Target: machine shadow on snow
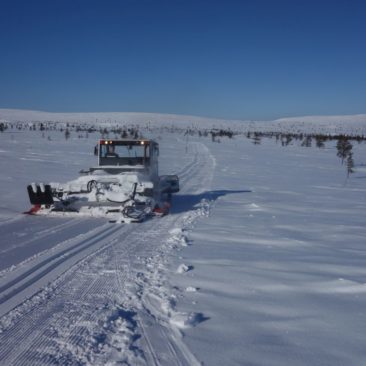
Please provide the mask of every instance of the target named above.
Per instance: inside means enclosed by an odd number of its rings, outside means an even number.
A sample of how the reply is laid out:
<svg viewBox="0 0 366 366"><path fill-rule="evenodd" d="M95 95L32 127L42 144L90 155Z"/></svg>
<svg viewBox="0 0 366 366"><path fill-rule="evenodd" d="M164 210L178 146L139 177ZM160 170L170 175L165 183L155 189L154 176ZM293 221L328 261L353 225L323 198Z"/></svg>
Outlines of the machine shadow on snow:
<svg viewBox="0 0 366 366"><path fill-rule="evenodd" d="M251 193L251 190L211 190L213 191L208 191L198 194L194 195L190 194L179 194L174 196L171 211L172 214L177 214L188 211L193 210L203 201L201 200L215 201L219 198L230 194Z"/></svg>

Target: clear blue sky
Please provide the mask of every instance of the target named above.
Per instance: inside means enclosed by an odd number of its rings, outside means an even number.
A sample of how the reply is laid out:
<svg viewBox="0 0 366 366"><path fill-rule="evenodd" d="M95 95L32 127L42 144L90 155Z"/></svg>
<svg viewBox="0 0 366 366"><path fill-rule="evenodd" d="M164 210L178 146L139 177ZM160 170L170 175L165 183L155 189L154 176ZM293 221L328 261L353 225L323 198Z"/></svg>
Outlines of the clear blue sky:
<svg viewBox="0 0 366 366"><path fill-rule="evenodd" d="M272 119L276 117L316 114L343 114L366 113L366 1L362 0L250 0L103 0L0 0L0 108L34 109L58 112L108 111L153 112L187 114L217 117L247 119Z"/></svg>

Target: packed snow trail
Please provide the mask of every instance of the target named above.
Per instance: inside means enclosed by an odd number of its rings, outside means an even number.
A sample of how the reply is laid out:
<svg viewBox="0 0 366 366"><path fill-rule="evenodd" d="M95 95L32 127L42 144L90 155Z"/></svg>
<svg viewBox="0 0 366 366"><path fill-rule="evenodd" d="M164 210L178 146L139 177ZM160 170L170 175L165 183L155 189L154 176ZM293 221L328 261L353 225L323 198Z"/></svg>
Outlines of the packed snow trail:
<svg viewBox="0 0 366 366"><path fill-rule="evenodd" d="M199 364L195 357L184 344L181 333L174 320L175 315L183 316L187 314L176 314L170 298L170 289L165 276L170 255L177 246L171 233L204 214L205 203L199 202L209 192L215 162L204 144L192 143L190 147L191 160L177 173L181 178L181 191L173 203L172 213L164 218L151 220L135 225L118 225L104 224L72 239L68 239L10 271L4 272L0 282L0 309L3 316L0 320L0 364L24 365L79 364L101 365L119 363L134 365L190 365Z"/></svg>
<svg viewBox="0 0 366 366"><path fill-rule="evenodd" d="M73 219L63 218L46 218L37 216L21 215L12 220L0 224L1 240L3 244L0 248L0 273L10 267L14 268L33 255L38 255L43 251L45 251L55 246L60 242L60 238L64 241L85 233L99 225L103 221L99 220L93 220L82 218Z"/></svg>
<svg viewBox="0 0 366 366"><path fill-rule="evenodd" d="M41 260L35 260L33 265L27 270L20 269L11 273L6 279L0 287L0 301L1 309L0 316L9 310L13 308L18 295L25 291L29 291L32 286L40 281L50 280L49 275L54 271L58 275L57 269L63 270L63 266L69 262L72 264L83 256L90 248L94 251L95 246L99 247L106 243L110 243L114 236L113 234L119 231L118 227L112 227L107 224L89 233L85 239L77 238L71 246L65 243L66 250L60 246L56 253L47 255L40 257Z"/></svg>

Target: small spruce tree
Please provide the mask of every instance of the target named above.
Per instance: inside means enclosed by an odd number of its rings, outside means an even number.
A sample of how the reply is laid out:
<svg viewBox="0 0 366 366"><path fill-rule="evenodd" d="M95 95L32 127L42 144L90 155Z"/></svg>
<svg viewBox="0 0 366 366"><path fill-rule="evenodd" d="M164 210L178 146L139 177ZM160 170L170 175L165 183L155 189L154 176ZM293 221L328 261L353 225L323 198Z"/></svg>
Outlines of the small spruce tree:
<svg viewBox="0 0 366 366"><path fill-rule="evenodd" d="M353 153L352 152L348 152L350 153L348 154L346 164L347 162L347 177L348 179L349 175L353 173L354 172L353 167L354 169Z"/></svg>
<svg viewBox="0 0 366 366"><path fill-rule="evenodd" d="M345 136L341 136L343 137L339 138L336 146L337 148L337 156L341 158L341 159L343 165L344 161L351 152L353 146Z"/></svg>

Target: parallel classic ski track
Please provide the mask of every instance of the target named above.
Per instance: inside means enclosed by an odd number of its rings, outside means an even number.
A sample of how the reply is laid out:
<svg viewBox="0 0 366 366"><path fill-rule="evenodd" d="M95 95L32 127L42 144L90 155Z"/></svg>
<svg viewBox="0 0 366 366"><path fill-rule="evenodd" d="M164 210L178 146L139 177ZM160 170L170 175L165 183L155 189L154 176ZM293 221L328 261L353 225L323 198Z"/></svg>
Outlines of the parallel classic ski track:
<svg viewBox="0 0 366 366"><path fill-rule="evenodd" d="M54 226L50 229L43 229L40 231L38 231L36 236L26 240L22 241L16 245L18 246L16 247L23 247L31 243L55 234L66 229L68 229L73 226L81 224L79 220L70 220L70 219L65 222L63 222L55 226ZM1 250L0 254L4 254L6 252ZM12 249L14 248L13 246Z"/></svg>
<svg viewBox="0 0 366 366"><path fill-rule="evenodd" d="M2 304L43 277L69 259L83 251L87 248L95 244L116 232L120 228L116 227L112 227L108 226L96 235L76 243L76 244L69 248L58 252L32 267L27 271L21 274L14 279L2 286L0 286L0 305Z"/></svg>
<svg viewBox="0 0 366 366"><path fill-rule="evenodd" d="M10 334L6 332L0 333L0 363L15 365L48 364L63 363L63 361L54 359L47 349L55 348L52 329L58 332L66 332L69 328L73 329L74 320L74 313L84 317L83 321L87 321L83 308L88 308L88 295L95 286L99 287L100 278L93 276L91 284L88 272L83 271L83 267L88 267L88 263L104 252L116 242L109 236L111 240L100 247L74 265L50 285L51 289L41 296L29 304L22 304L15 314L16 318ZM110 235L131 232L134 228L130 226L107 226L113 230ZM97 323L97 317L93 318L95 309L90 312L90 319ZM16 351L12 347L15 341L20 345ZM59 333L58 338L62 338ZM69 360L65 363L69 365ZM75 360L70 363L75 364Z"/></svg>
<svg viewBox="0 0 366 366"><path fill-rule="evenodd" d="M189 365L198 363L172 328L166 318L154 315L144 295L154 289L150 286L161 286L150 282L154 280L147 278L145 284L142 278L146 272L146 258L156 258L156 265L167 259L161 244L167 239L169 231L183 221L185 213L177 213L135 225L101 227L94 237L89 237L75 243L69 248L50 256L2 286L0 290L0 300L7 296L14 296L40 279L47 279L53 269L65 265L70 258L78 258L77 261L67 266L61 275L33 298L22 304L0 320L0 364L23 365L51 365L58 364L81 365L102 365L115 358L128 365ZM213 168L208 162L209 154L205 145L192 143L192 158L178 173L181 180L182 194L199 193L207 189ZM12 346L15 342L19 345L16 349ZM4 299L2 307L9 300Z"/></svg>

